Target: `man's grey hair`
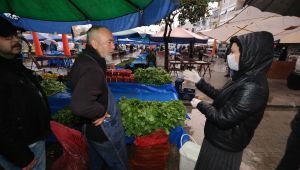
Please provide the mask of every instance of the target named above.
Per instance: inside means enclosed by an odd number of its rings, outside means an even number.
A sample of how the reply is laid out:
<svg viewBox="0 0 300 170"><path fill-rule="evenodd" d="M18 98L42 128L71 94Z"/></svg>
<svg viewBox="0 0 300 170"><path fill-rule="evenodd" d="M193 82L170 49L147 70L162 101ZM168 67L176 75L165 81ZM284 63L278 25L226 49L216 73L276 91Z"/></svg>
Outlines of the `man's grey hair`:
<svg viewBox="0 0 300 170"><path fill-rule="evenodd" d="M92 26L87 32L87 36L86 41L87 39L87 44L91 44L91 41L94 37L95 39L96 34L95 34L97 30L102 29L108 29L109 30L107 27L103 26Z"/></svg>

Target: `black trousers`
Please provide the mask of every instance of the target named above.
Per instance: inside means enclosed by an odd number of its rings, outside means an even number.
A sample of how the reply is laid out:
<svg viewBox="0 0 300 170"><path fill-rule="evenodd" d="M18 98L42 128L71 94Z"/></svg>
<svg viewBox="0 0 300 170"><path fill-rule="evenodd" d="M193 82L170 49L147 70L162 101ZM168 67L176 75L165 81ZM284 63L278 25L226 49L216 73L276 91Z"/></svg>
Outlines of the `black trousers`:
<svg viewBox="0 0 300 170"><path fill-rule="evenodd" d="M239 170L242 159L243 151L236 153L228 152L220 149L211 144L210 142L205 139L204 138L201 148L196 165L195 170Z"/></svg>
<svg viewBox="0 0 300 170"><path fill-rule="evenodd" d="M296 134L296 133L292 131L288 139L284 156L283 157L280 162L280 163L276 169L277 170L297 170L299 169L300 161L300 136Z"/></svg>

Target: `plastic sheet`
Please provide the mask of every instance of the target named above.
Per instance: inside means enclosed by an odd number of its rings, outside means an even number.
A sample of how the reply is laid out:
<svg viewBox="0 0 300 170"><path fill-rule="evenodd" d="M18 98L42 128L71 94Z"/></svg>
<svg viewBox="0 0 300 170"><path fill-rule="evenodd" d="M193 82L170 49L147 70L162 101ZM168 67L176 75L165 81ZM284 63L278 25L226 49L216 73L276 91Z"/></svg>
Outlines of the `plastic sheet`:
<svg viewBox="0 0 300 170"><path fill-rule="evenodd" d="M51 112L51 114L55 114L58 111L62 109L66 106L70 104L71 99L71 95L72 96L70 91L68 89L68 91L55 94L56 95L48 96L48 100Z"/></svg>
<svg viewBox="0 0 300 170"><path fill-rule="evenodd" d="M141 100L154 101L163 101L178 100L177 92L176 91L173 85L174 84L167 84L158 86L141 84L129 83L125 83L118 82L114 83L109 83L110 90L111 90L116 100L118 100L122 97L131 98L136 98Z"/></svg>
<svg viewBox="0 0 300 170"><path fill-rule="evenodd" d="M185 135L183 134L187 134L187 133L182 126L178 126L170 130L169 139L170 143L172 144L176 144L176 145L179 150L181 147L181 137L182 137L182 145L186 142L190 140L190 139L188 135ZM184 135L183 138L182 135Z"/></svg>
<svg viewBox="0 0 300 170"><path fill-rule="evenodd" d="M131 66L133 66L135 64L140 63L147 64L147 57L148 53L142 53L144 54L140 54L138 58L131 63L132 65Z"/></svg>

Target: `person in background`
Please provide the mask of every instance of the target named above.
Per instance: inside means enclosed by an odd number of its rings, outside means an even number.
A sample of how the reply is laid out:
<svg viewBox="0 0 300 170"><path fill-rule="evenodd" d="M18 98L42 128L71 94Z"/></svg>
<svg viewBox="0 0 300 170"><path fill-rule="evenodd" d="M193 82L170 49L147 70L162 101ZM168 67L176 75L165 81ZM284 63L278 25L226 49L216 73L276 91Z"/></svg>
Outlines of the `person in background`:
<svg viewBox="0 0 300 170"><path fill-rule="evenodd" d="M292 130L289 136L287 141L286 148L284 155L276 169L277 170L298 170L300 167L300 108L291 123L291 128Z"/></svg>
<svg viewBox="0 0 300 170"><path fill-rule="evenodd" d="M280 51L279 61L286 61L287 57L287 47L285 46L283 46Z"/></svg>
<svg viewBox="0 0 300 170"><path fill-rule="evenodd" d="M46 161L45 140L50 131L50 112L45 94L42 89L35 75L22 64L21 53L22 46L21 45L21 34L20 29L14 26L8 21L0 17L0 99L0 134L1 138L0 143L0 166L8 170L32 170L42 170L46 169Z"/></svg>
<svg viewBox="0 0 300 170"><path fill-rule="evenodd" d="M203 59L203 58L204 52L203 54L204 50L203 52L203 47L200 47L198 53L198 58L201 62Z"/></svg>
<svg viewBox="0 0 300 170"><path fill-rule="evenodd" d="M156 55L154 51L154 49L149 49L147 57L147 65L150 67L156 67Z"/></svg>
<svg viewBox="0 0 300 170"><path fill-rule="evenodd" d="M266 76L267 72L271 66L273 58L273 35L268 32L256 32L231 38L231 52L228 56L228 64L230 69L235 70L233 77L220 89L216 89L199 76L197 72L193 71L186 71L183 73L184 79L194 82L197 88L205 94L213 99L213 103L210 104L198 98L192 99L191 104L207 117L204 130L205 135L199 156L195 168L197 170L239 170L242 159L243 151L250 142L254 134L255 130L259 124L263 116L267 103L269 95L268 81Z"/></svg>
<svg viewBox="0 0 300 170"><path fill-rule="evenodd" d="M127 170L127 155L125 141L125 134L121 120L121 114L117 106L113 96L106 81L106 58L112 55L115 47L114 44L114 40L111 31L104 27L98 27L92 26L87 33L87 43L86 48L75 61L71 71L71 80L73 92L71 100L71 108L73 113L86 119L86 121L83 127L83 132L87 139L89 148L90 170L96 170L108 168L111 170Z"/></svg>

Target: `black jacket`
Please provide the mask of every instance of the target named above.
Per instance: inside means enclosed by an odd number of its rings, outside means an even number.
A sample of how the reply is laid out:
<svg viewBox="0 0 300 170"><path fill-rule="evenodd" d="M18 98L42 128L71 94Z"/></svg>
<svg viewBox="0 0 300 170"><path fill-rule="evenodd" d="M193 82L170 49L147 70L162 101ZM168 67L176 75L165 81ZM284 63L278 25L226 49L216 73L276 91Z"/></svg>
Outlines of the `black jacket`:
<svg viewBox="0 0 300 170"><path fill-rule="evenodd" d="M86 127L86 138L99 142L107 141L108 140L106 136L100 126L93 126L92 121L103 116L107 110L108 98L108 92L106 80L106 62L104 58L100 57L98 53L91 46L87 45L86 49L81 53L75 61L73 66L71 70L71 79L73 92L71 102L71 108L73 113L84 118L86 118L87 122Z"/></svg>
<svg viewBox="0 0 300 170"><path fill-rule="evenodd" d="M36 78L33 74L32 71L24 67L20 59L7 60L0 56L0 138L0 153L5 158L17 166L22 167L26 166L33 160L34 156L28 147L28 145L40 140L44 140L46 136L50 131L50 126L49 122L50 118L50 114L47 100Z"/></svg>
<svg viewBox="0 0 300 170"><path fill-rule="evenodd" d="M291 123L291 128L293 132L299 136L300 136L300 108L297 113Z"/></svg>
<svg viewBox="0 0 300 170"><path fill-rule="evenodd" d="M221 149L232 152L240 152L249 144L254 134L254 132L261 120L268 100L269 92L268 84L266 74L271 65L273 58L273 35L267 32L256 32L237 37L237 42L240 47L241 57L240 55L239 71L235 73L231 81L226 84L222 89L218 90L207 83L202 79L196 84L197 88L213 99L214 99L212 105L205 102L200 102L197 107L207 118L205 126L205 138L215 146Z"/></svg>

